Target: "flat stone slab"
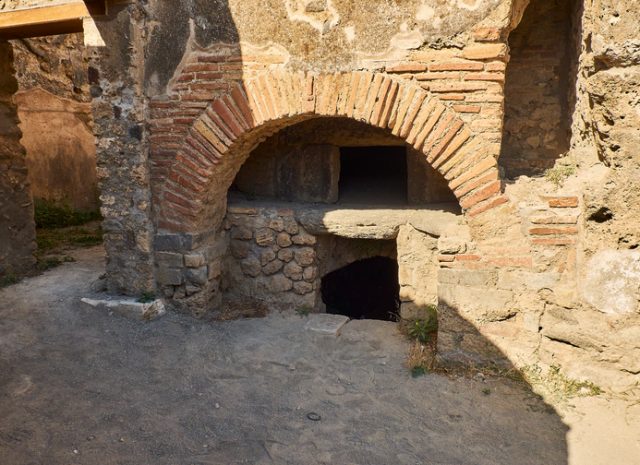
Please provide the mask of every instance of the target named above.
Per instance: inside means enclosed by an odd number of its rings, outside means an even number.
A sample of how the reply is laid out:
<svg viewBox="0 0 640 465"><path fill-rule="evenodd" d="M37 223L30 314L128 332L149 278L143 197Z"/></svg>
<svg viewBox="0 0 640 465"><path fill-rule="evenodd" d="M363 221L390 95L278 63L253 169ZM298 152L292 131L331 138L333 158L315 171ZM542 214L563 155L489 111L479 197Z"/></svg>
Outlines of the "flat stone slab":
<svg viewBox="0 0 640 465"><path fill-rule="evenodd" d="M98 309L107 311L111 311L115 313L130 319L142 321L150 321L158 318L166 313L165 305L162 300L158 299L148 302L139 302L132 298L114 298L100 299L82 298L81 302L91 309Z"/></svg>
<svg viewBox="0 0 640 465"><path fill-rule="evenodd" d="M349 318L342 315L326 314L311 314L308 318L308 320L305 325L305 330L327 335L339 336L342 328L349 320Z"/></svg>

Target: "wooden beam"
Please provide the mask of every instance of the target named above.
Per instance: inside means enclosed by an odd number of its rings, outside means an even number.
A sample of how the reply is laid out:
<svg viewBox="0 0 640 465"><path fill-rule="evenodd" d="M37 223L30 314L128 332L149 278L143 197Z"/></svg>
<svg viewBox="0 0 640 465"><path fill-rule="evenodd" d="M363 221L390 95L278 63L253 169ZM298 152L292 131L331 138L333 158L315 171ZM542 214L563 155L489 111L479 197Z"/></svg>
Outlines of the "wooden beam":
<svg viewBox="0 0 640 465"><path fill-rule="evenodd" d="M0 39L10 39L34 37L67 33L83 32L83 19L98 14L105 14L105 2L85 2L81 0L74 0L62 5L46 6L20 10L8 11L0 13Z"/></svg>

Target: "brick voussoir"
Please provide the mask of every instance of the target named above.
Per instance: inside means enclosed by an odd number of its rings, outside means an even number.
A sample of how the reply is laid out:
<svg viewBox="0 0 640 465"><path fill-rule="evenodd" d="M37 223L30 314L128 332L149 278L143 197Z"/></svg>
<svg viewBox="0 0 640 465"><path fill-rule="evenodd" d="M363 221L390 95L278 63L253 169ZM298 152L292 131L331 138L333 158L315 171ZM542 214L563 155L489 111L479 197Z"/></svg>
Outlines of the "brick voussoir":
<svg viewBox="0 0 640 465"><path fill-rule="evenodd" d="M428 160L432 165L438 160L445 149L452 140L465 124L460 119L454 119L454 120L447 131L443 136L438 144L433 148L428 156Z"/></svg>
<svg viewBox="0 0 640 465"><path fill-rule="evenodd" d="M427 97L427 94L424 92L417 92L409 107L407 114L399 132L399 136L404 139L406 139L410 132L418 114L422 107L423 103Z"/></svg>
<svg viewBox="0 0 640 465"><path fill-rule="evenodd" d="M503 195L498 195L493 197L492 197L486 201L479 203L473 207L468 209L466 212L469 217L474 217L493 209L508 202L508 198Z"/></svg>
<svg viewBox="0 0 640 465"><path fill-rule="evenodd" d="M457 154L459 149L468 141L471 136L471 132L464 126L461 131L457 133L453 139L448 145L444 151L442 155L435 160L432 165L435 168L444 170L445 165L451 161L455 158Z"/></svg>
<svg viewBox="0 0 640 465"><path fill-rule="evenodd" d="M415 142L417 137L436 107L437 99L431 98L426 98L423 102L420 108L409 133L406 138L406 142L412 146Z"/></svg>
<svg viewBox="0 0 640 465"><path fill-rule="evenodd" d="M460 199L460 204L464 210L469 209L480 202L487 199L495 194L499 193L501 189L501 182L498 180L494 180L485 185L481 186L467 194Z"/></svg>

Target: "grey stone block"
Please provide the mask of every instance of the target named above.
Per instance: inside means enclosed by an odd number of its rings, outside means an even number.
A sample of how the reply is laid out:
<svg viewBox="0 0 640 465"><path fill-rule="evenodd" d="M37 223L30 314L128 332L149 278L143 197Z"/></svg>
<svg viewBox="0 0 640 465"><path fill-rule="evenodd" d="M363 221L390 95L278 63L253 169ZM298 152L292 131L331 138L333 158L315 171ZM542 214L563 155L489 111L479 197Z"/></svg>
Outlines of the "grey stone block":
<svg viewBox="0 0 640 465"><path fill-rule="evenodd" d="M348 317L342 315L324 314L311 314L308 319L307 323L305 325L305 330L325 335L339 336L342 328L349 321Z"/></svg>
<svg viewBox="0 0 640 465"><path fill-rule="evenodd" d="M157 318L166 313L165 307L163 301L159 299L146 303L138 302L131 298L96 299L82 298L81 301L87 308L108 311L115 313L130 319L145 321L149 321Z"/></svg>

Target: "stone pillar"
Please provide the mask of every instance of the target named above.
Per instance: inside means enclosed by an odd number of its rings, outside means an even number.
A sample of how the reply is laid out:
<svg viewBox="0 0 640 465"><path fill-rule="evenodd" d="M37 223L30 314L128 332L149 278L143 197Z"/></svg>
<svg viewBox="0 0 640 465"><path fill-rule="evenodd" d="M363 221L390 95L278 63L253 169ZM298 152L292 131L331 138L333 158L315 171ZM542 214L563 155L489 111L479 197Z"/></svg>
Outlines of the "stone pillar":
<svg viewBox="0 0 640 465"><path fill-rule="evenodd" d="M14 74L13 59L13 49L7 41L0 41L0 278L21 275L31 271L35 264L34 252L36 248L33 206L27 178L27 170L25 162L26 152L20 143L22 135L18 125L17 107L13 98L18 89L18 84Z"/></svg>
<svg viewBox="0 0 640 465"><path fill-rule="evenodd" d="M102 213L104 217L105 245L107 256L107 281L109 292L134 295L155 290L155 283L153 269L151 203L148 156L148 140L145 122L146 100L144 93L144 40L146 21L145 11L136 5L114 5L109 11L109 16L97 18L97 26L106 46L91 49L89 78L97 143L97 165Z"/></svg>

